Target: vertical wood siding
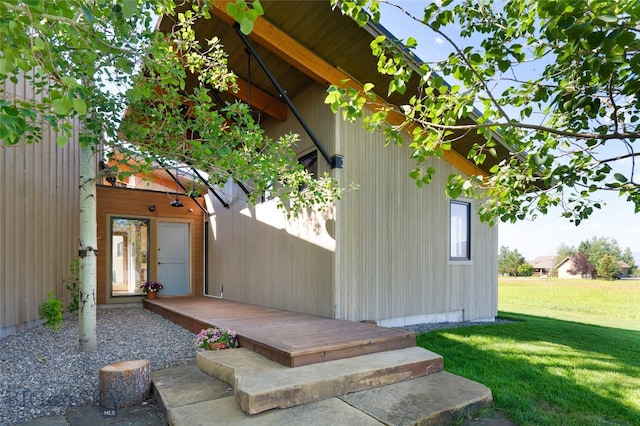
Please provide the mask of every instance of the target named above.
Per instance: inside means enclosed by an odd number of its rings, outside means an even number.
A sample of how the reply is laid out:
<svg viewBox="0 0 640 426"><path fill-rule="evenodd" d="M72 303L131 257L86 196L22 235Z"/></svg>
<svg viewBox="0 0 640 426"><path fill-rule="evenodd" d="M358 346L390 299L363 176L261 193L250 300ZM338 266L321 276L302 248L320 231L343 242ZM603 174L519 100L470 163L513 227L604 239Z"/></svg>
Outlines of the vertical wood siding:
<svg viewBox="0 0 640 426"><path fill-rule="evenodd" d="M2 236L0 243L0 337L34 324L39 320L39 308L51 289L58 298L64 295L65 307L69 300L61 280L69 276L68 268L72 258L76 255L79 230L79 191L78 140L77 131L63 149L55 144L56 133L45 130L43 139L37 143L27 145L7 146L0 142L0 223ZM32 99L35 95L21 78L16 85L9 81L4 82L7 95L23 99Z"/></svg>
<svg viewBox="0 0 640 426"><path fill-rule="evenodd" d="M438 170L431 184L419 190L407 174L416 166L407 147L385 146L382 134L365 132L360 126L337 121L336 127L345 164L341 179L343 186L353 182L360 186L359 192L348 192L337 207L337 261L340 267L337 271L337 289L340 301L338 317L352 320L399 320L398 324L412 318L416 321L438 314L458 313L466 320L495 317L497 310L497 230L480 223L474 211L476 204L472 202L472 262L449 262L449 201L443 192L448 174L458 172L446 162L433 160L429 164Z"/></svg>
<svg viewBox="0 0 640 426"><path fill-rule="evenodd" d="M282 212L277 210L273 200L248 208L240 190L236 185L231 194L231 207L225 210L215 198L212 203L215 212L211 219L209 239L209 284L211 289L218 289L220 285L224 286L224 298L249 303L330 317L334 315L333 298L334 256L335 239L327 232L327 220L332 221L332 213L324 214L314 213L306 219L286 221ZM320 87L314 87L293 100L299 110L327 151L332 154L334 131L332 123L333 115L323 102L324 92ZM290 113L286 124L266 119L261 124L273 139L290 132L297 133L301 138L295 152L306 153L314 149L311 140ZM318 152L318 171L321 175L330 168Z"/></svg>

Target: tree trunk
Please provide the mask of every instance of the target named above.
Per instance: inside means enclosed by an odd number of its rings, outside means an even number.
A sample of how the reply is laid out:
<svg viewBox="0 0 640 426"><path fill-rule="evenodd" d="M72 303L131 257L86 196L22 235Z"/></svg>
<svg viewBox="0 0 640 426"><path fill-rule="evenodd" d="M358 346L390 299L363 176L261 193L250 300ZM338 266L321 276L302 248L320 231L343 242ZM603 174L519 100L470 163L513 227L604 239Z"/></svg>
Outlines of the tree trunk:
<svg viewBox="0 0 640 426"><path fill-rule="evenodd" d="M100 369L99 374L99 406L103 408L112 409L127 407L139 404L149 396L151 383L151 365L148 359L119 362Z"/></svg>
<svg viewBox="0 0 640 426"><path fill-rule="evenodd" d="M80 234L79 238L80 280L80 293L78 339L78 350L82 353L97 350L96 321L96 292L97 288L96 279L97 253L96 196L96 160L93 146L81 144L80 153Z"/></svg>

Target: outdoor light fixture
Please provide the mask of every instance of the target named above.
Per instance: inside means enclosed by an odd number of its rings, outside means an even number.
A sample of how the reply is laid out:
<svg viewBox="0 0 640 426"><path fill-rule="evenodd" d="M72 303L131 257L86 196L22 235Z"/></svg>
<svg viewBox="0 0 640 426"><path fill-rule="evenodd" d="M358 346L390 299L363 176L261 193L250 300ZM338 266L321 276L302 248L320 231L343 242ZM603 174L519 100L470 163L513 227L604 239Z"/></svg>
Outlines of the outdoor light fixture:
<svg viewBox="0 0 640 426"><path fill-rule="evenodd" d="M183 203L179 200L178 195L178 188L179 180L178 182L179 173L177 168L176 170L176 175L175 179L176 183L176 190L175 199L170 202L170 206L173 207L184 207Z"/></svg>

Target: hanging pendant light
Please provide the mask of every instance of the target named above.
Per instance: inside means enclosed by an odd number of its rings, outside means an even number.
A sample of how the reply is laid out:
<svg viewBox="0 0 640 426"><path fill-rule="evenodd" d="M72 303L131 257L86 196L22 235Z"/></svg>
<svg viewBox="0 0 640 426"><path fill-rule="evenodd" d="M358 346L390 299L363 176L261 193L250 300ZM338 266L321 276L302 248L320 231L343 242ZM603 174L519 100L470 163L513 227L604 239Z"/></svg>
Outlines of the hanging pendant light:
<svg viewBox="0 0 640 426"><path fill-rule="evenodd" d="M178 195L178 188L179 180L178 182L179 173L177 168L176 170L176 178L175 176L176 184L176 190L175 199L170 202L170 206L173 207L184 207L183 203L179 200Z"/></svg>

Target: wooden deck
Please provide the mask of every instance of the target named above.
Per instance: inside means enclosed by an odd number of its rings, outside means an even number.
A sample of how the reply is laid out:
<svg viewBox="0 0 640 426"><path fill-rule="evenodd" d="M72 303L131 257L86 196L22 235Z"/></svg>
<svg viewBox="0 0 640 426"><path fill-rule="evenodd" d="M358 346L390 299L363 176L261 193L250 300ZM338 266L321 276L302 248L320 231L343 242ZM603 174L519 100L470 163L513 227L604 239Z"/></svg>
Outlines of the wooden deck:
<svg viewBox="0 0 640 426"><path fill-rule="evenodd" d="M407 331L376 326L371 324L326 318L226 300L201 296L199 297L161 297L155 300L144 299L144 307L195 333L210 326L217 326L235 330L238 334L239 344L281 364L293 367L396 349L400 349L415 346L415 333Z"/></svg>

